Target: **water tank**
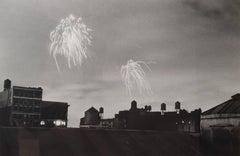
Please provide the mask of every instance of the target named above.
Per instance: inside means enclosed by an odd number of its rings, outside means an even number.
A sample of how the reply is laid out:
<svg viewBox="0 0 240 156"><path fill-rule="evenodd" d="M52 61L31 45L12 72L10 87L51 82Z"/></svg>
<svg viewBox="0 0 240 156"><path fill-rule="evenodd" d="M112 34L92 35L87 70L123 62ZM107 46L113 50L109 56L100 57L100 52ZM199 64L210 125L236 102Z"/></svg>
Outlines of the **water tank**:
<svg viewBox="0 0 240 156"><path fill-rule="evenodd" d="M150 112L151 110L151 106L149 105L150 106L146 105L145 105L144 109L146 109L144 110Z"/></svg>
<svg viewBox="0 0 240 156"><path fill-rule="evenodd" d="M137 109L137 103L134 99L131 103L131 109Z"/></svg>
<svg viewBox="0 0 240 156"><path fill-rule="evenodd" d="M4 90L10 89L11 87L11 80L7 79L5 80L4 81Z"/></svg>
<svg viewBox="0 0 240 156"><path fill-rule="evenodd" d="M148 109L149 113L152 109L152 108L149 104Z"/></svg>
<svg viewBox="0 0 240 156"><path fill-rule="evenodd" d="M100 114L104 113L104 108L102 107L99 108L99 113L102 113Z"/></svg>
<svg viewBox="0 0 240 156"><path fill-rule="evenodd" d="M148 106L146 104L144 108L147 112L148 109Z"/></svg>
<svg viewBox="0 0 240 156"><path fill-rule="evenodd" d="M161 110L164 111L166 110L166 105L167 104L163 103L161 105Z"/></svg>
<svg viewBox="0 0 240 156"><path fill-rule="evenodd" d="M178 100L175 104L175 108L176 110L180 110L181 109L181 105L179 101Z"/></svg>

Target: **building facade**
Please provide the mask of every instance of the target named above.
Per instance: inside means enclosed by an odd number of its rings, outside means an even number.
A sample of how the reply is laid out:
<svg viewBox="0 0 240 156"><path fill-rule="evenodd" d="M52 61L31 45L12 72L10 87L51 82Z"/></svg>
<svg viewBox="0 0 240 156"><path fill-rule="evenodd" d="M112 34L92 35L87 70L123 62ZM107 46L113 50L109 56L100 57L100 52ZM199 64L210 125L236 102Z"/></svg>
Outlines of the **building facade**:
<svg viewBox="0 0 240 156"><path fill-rule="evenodd" d="M166 110L166 104L161 105L162 110L157 112L151 112L151 106L146 106L143 108L137 108L137 101L132 101L130 109L121 111L117 115L116 113L114 118L106 119L101 118L101 112L103 113L103 111L99 111L92 107L85 112L85 116L80 121L80 127L95 127L102 128L125 129L149 130L168 131L178 131L198 133L200 130L200 119L201 109L195 110L189 113L185 110L180 109L180 103L176 101L176 111L168 112Z"/></svg>
<svg viewBox="0 0 240 156"><path fill-rule="evenodd" d="M177 108L179 107L180 108L175 110L177 111L166 111L166 104L163 103L161 106L161 111L157 112L152 112L148 105L143 108L137 108L137 104L136 101L132 101L130 110L121 111L117 114L115 116L113 123L113 127L119 129L133 129L150 130L171 131L178 131L198 133L200 130L200 119L201 109L195 110L191 112L190 113L185 110L181 110L180 107L179 102L176 102Z"/></svg>
<svg viewBox="0 0 240 156"><path fill-rule="evenodd" d="M86 111L85 112L84 117L80 119L80 127L91 127L98 126L100 123L100 114L98 110L93 107L90 108Z"/></svg>
<svg viewBox="0 0 240 156"><path fill-rule="evenodd" d="M216 138L218 141L218 139L227 140L231 138L239 138L240 124L240 94L236 94L231 97L231 99L208 110L204 112L201 116L201 135L203 138L212 142L216 142Z"/></svg>
<svg viewBox="0 0 240 156"><path fill-rule="evenodd" d="M57 122L54 120L59 120L64 121L60 126L67 126L67 118L68 104L66 103L56 102L42 101L42 94L43 90L39 86L38 88L34 87L25 87L15 86L11 87L11 81L8 79L4 81L4 90L0 94L0 126L27 126L31 127L46 126L50 126L46 124L46 120L47 121ZM60 106L62 108L64 106L64 111L61 109L59 110ZM53 124L53 126L58 126L57 124ZM50 111L53 106L54 110Z"/></svg>

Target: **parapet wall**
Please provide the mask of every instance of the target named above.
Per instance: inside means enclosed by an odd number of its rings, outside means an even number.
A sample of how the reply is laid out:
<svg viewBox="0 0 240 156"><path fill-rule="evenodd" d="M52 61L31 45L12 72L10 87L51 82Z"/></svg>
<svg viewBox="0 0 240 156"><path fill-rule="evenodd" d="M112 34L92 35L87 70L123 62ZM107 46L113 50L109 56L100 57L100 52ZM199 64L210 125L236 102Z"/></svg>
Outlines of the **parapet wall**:
<svg viewBox="0 0 240 156"><path fill-rule="evenodd" d="M3 156L154 156L158 155L165 156L175 155L182 156L190 156L201 155L199 151L199 143L197 139L187 134L172 132L144 131L122 130L85 129L71 128L53 129L37 128L0 128L0 155Z"/></svg>
<svg viewBox="0 0 240 156"><path fill-rule="evenodd" d="M239 147L240 143L240 114L212 114L210 115L205 115L201 116L201 138L205 141L209 142L210 143L223 155L236 155L236 156L240 155L240 151Z"/></svg>

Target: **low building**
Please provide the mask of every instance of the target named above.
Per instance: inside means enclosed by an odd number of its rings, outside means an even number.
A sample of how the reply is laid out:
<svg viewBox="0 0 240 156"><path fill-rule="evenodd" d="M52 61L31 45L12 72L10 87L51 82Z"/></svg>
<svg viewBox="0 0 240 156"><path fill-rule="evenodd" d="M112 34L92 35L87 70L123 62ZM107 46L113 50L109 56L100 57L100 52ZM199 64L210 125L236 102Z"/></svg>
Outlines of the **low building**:
<svg viewBox="0 0 240 156"><path fill-rule="evenodd" d="M68 119L68 109L69 105L68 104L64 102L46 101L42 101L41 112L41 120L40 124L41 126L50 127L54 127L56 125L62 127L67 127Z"/></svg>
<svg viewBox="0 0 240 156"><path fill-rule="evenodd" d="M155 112L151 112L151 108L148 106L143 107L145 108L137 108L137 103L136 101L132 101L130 110L121 111L117 114L115 116L113 124L113 128L122 129L133 129L150 130L171 131L197 132L201 131L200 130L200 119L201 109L196 110L189 113L185 110L181 110L179 104L181 103L177 102L176 105L179 105L179 108L175 111L170 112L172 111L167 112L166 109L166 104L163 103L161 106L162 111Z"/></svg>
<svg viewBox="0 0 240 156"><path fill-rule="evenodd" d="M219 140L224 140L226 141L232 138L237 138L239 137L240 125L240 94L236 94L231 97L232 98L204 112L201 116L201 135L204 139L212 142L216 142Z"/></svg>
<svg viewBox="0 0 240 156"><path fill-rule="evenodd" d="M137 108L137 101L131 101L131 108L128 110L119 111L119 113L115 114L115 118L105 119L102 118L103 114L103 109L102 107L98 110L93 107L85 111L85 116L80 119L80 127L91 128L102 128L125 129L149 130L168 131L179 131L188 132L199 133L200 129L200 119L201 109L195 110L189 113L185 110L180 108L180 103L176 101L176 111L166 112L166 104L161 104L162 111L158 111L154 112L151 111L151 106L146 106L143 108Z"/></svg>
<svg viewBox="0 0 240 156"><path fill-rule="evenodd" d="M100 127L105 128L109 128L107 129L111 128L109 129L113 128L113 123L114 119L112 118L108 118L110 119L101 119L100 122Z"/></svg>
<svg viewBox="0 0 240 156"><path fill-rule="evenodd" d="M84 117L80 119L80 127L83 127L96 126L100 124L100 114L98 110L93 107L89 108L86 112L85 110L85 115Z"/></svg>

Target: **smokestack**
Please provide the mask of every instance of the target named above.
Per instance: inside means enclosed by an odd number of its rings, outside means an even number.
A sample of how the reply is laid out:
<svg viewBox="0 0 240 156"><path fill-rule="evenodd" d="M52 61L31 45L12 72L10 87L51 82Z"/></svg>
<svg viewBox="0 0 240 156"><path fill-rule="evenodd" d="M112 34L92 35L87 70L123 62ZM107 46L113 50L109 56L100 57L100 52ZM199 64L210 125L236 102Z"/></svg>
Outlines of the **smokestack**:
<svg viewBox="0 0 240 156"><path fill-rule="evenodd" d="M181 104L178 100L175 104L175 109L177 113L178 115L179 113L181 108Z"/></svg>
<svg viewBox="0 0 240 156"><path fill-rule="evenodd" d="M4 81L4 91L10 89L11 87L11 80L7 79L5 80Z"/></svg>
<svg viewBox="0 0 240 156"><path fill-rule="evenodd" d="M161 105L161 112L163 116L164 114L164 113L166 110L166 105L167 104L163 103Z"/></svg>

